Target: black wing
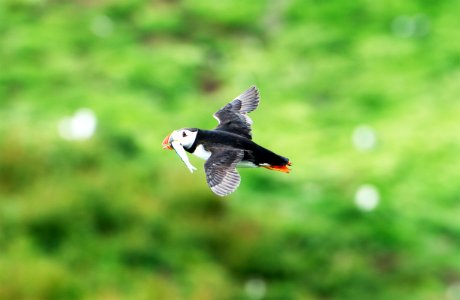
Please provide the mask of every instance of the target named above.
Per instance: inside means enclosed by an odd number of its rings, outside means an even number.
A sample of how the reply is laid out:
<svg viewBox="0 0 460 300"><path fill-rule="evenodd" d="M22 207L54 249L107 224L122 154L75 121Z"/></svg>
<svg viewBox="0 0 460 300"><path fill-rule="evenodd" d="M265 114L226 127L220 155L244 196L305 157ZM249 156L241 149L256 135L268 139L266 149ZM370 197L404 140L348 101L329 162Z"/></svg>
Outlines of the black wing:
<svg viewBox="0 0 460 300"><path fill-rule="evenodd" d="M209 186L214 193L220 196L225 196L235 191L240 183L240 176L236 169L236 165L241 161L244 155L244 150L216 150L208 159L205 164L206 179Z"/></svg>
<svg viewBox="0 0 460 300"><path fill-rule="evenodd" d="M256 87L252 86L247 90L214 114L214 117L218 120L219 124L216 128L216 130L225 131L241 135L252 140L251 127L252 121L247 114L256 109L259 103L259 93Z"/></svg>

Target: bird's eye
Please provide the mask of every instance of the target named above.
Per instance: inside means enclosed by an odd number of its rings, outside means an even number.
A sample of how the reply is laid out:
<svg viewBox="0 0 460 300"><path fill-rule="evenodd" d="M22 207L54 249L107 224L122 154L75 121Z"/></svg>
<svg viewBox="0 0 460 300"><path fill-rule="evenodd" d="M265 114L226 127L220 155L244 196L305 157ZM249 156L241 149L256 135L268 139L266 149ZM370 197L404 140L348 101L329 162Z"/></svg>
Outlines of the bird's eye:
<svg viewBox="0 0 460 300"><path fill-rule="evenodd" d="M183 137L186 137L187 135L184 131L182 134Z"/></svg>

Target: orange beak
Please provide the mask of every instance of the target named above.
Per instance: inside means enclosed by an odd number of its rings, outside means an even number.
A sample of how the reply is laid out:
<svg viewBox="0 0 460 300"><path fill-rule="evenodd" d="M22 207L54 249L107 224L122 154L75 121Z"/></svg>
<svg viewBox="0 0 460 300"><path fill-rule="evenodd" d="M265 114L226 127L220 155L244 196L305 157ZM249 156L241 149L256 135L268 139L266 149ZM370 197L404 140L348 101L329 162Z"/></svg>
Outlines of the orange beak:
<svg viewBox="0 0 460 300"><path fill-rule="evenodd" d="M169 135L167 136L166 136L162 143L162 145L163 149L173 150L173 149L170 144L170 135Z"/></svg>

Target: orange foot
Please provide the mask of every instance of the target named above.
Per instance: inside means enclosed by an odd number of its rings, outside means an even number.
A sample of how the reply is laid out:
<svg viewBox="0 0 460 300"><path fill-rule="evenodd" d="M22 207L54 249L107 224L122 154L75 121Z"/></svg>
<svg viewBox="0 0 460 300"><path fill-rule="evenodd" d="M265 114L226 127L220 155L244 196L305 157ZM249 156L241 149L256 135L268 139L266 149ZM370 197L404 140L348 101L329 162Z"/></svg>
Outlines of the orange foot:
<svg viewBox="0 0 460 300"><path fill-rule="evenodd" d="M291 161L290 163L289 161L286 165L282 166L264 166L264 168L271 170L278 171L286 173L290 173L291 169L290 169L287 167L292 165Z"/></svg>

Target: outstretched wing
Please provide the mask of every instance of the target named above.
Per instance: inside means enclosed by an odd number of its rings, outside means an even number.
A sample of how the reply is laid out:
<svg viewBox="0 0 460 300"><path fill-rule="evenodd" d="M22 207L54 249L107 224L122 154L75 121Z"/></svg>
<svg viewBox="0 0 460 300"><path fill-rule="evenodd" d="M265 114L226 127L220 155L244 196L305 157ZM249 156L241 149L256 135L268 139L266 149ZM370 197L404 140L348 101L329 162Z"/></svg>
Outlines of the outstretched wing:
<svg viewBox="0 0 460 300"><path fill-rule="evenodd" d="M241 135L252 140L251 128L252 120L247 114L256 109L259 103L259 93L256 87L252 86L247 90L214 114L214 117L218 120L219 124L216 128L216 130L225 131Z"/></svg>
<svg viewBox="0 0 460 300"><path fill-rule="evenodd" d="M244 150L225 150L215 150L205 164L206 179L209 186L214 193L220 196L225 196L235 191L240 183L240 176L236 169L236 165L241 161L244 155Z"/></svg>

